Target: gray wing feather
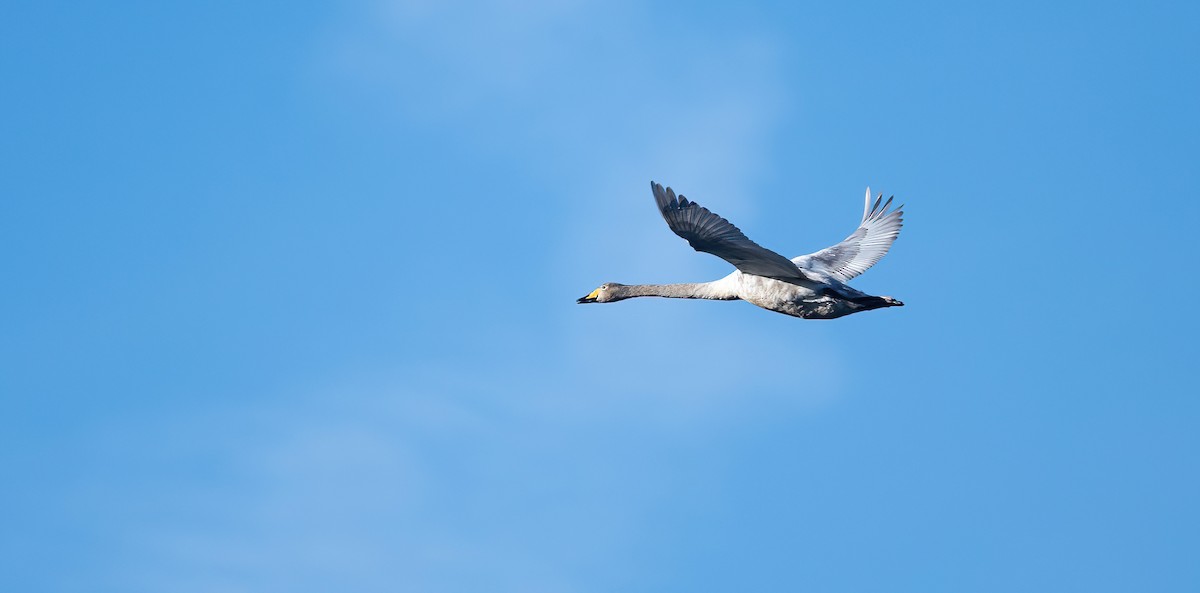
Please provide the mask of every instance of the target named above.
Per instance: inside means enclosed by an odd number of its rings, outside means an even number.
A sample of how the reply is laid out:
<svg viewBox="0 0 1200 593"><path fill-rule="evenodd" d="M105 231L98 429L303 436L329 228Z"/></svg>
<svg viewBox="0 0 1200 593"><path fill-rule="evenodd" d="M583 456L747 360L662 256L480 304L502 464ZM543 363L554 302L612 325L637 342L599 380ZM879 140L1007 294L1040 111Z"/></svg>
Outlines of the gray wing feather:
<svg viewBox="0 0 1200 593"><path fill-rule="evenodd" d="M792 261L801 268L827 273L844 282L860 275L876 263L886 254L897 237L902 226L903 205L889 212L888 208L892 202L892 197L883 202L881 193L872 203L869 187L866 192L863 218L858 228L840 243L808 255L796 257Z"/></svg>
<svg viewBox="0 0 1200 593"><path fill-rule="evenodd" d="M813 283L794 263L783 256L760 246L749 239L735 226L725 219L681 195L677 197L671 188L666 188L652 181L651 186L660 212L670 228L675 234L686 240L695 250L715 255L734 265L741 272L807 286Z"/></svg>

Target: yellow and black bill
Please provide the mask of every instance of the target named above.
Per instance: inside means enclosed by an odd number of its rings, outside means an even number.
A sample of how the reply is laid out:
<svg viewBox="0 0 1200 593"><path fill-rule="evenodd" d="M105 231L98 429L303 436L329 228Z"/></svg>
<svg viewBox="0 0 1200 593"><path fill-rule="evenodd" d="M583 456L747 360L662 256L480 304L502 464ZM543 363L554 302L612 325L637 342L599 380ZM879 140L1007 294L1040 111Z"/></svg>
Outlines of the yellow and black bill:
<svg viewBox="0 0 1200 593"><path fill-rule="evenodd" d="M597 297L601 289L597 288L591 292L587 295L578 299L576 304L592 303L597 302Z"/></svg>

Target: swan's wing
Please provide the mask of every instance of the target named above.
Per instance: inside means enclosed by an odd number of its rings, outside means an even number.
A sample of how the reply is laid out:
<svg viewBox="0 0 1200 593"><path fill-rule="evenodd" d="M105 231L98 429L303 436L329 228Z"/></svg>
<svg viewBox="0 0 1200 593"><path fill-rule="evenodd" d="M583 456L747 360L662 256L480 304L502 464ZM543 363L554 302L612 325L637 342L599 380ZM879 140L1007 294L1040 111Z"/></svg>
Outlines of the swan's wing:
<svg viewBox="0 0 1200 593"><path fill-rule="evenodd" d="M872 203L870 189L867 188L862 221L857 229L849 236L838 244L808 255L791 259L799 268L827 273L844 282L861 274L877 262L886 254L898 235L902 226L903 206L887 212L893 198L882 203L882 193Z"/></svg>
<svg viewBox="0 0 1200 593"><path fill-rule="evenodd" d="M749 239L735 226L725 219L681 195L677 197L671 188L664 189L662 185L650 182L660 212L673 232L686 240L695 250L715 255L729 262L742 272L806 286L813 284L796 265L783 256L760 246Z"/></svg>

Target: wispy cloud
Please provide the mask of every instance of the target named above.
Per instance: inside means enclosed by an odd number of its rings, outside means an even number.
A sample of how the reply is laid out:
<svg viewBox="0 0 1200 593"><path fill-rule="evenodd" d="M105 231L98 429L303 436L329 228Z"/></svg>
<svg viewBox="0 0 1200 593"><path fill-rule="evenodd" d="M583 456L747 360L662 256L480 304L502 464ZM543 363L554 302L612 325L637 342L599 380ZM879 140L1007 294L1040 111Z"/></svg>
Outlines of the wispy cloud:
<svg viewBox="0 0 1200 593"><path fill-rule="evenodd" d="M689 29L685 18L662 23L641 4L588 2L543 2L517 10L498 2L474 2L467 5L401 1L380 3L357 23L333 36L325 64L331 76L372 86L391 97L393 106L407 117L434 127L472 126L477 132L467 142L501 142L497 148L519 155L529 169L541 175L557 171L583 184L616 177L611 168L653 169L665 178L681 177L716 194L736 193L745 176L754 172L785 100L779 73L781 44L760 34L736 36ZM486 133L502 129L499 139Z"/></svg>
<svg viewBox="0 0 1200 593"><path fill-rule="evenodd" d="M463 348L483 348L486 355L429 354L388 371L352 371L296 393L227 405L205 418L172 419L170 430L190 435L181 442L205 442L203 456L218 461L219 475L205 477L209 500L190 521L161 522L133 511L130 538L155 568L140 577L148 589L191 581L197 590L227 589L233 582L250 590L593 591L636 563L646 522L678 504L678 484L689 483L688 499L697 505L720 495L721 454L709 451L721 438L819 406L839 390L839 354L762 329L778 319L744 304L632 302L610 308L578 309L566 298L566 309L548 309L532 333L499 316L483 317ZM546 1L515 12L502 3L383 2L334 34L322 66L332 79L376 93L408 125L457 134L477 152L505 155L524 175L561 190L513 206L520 216L537 216L548 204L558 202L558 242L540 256L553 274L519 269L523 281L557 291L612 279L657 280L700 279L723 262L706 263L667 231L650 206L649 178L672 183L744 224L758 213L746 195L763 163L787 94L778 74L779 44L769 38L690 31L685 20L659 22L639 4ZM206 441L206 433L230 421L237 437ZM166 499L197 485L182 483ZM806 325L807 337L824 330Z"/></svg>
<svg viewBox="0 0 1200 593"><path fill-rule="evenodd" d="M200 590L223 589L231 583L316 591L331 582L361 590L471 591L483 586L496 591L595 591L600 575L636 558L642 525L675 503L677 481L700 484L711 490L688 493L695 503L719 496L720 457L698 466L683 462L730 434L819 403L827 382L806 375L777 345L746 348L732 356L713 349L678 358L664 352L652 359L647 348L627 348L592 365L584 357L528 362L516 368L483 367L470 374L448 374L436 367L410 368L393 375L345 377L313 390L170 422L171 442L189 444L167 455L176 459L197 456L217 462L218 475L203 475L204 503L187 502L200 483L175 483L157 495L176 502L190 519L163 522L157 512L126 509L127 538L152 561L135 580L150 588L186 580ZM792 373L815 392L793 391L766 398L754 379L756 373ZM243 437L213 440L206 437L217 428ZM138 459L147 453L124 449L109 453ZM707 371L720 364L728 373ZM672 462L682 469L663 471Z"/></svg>

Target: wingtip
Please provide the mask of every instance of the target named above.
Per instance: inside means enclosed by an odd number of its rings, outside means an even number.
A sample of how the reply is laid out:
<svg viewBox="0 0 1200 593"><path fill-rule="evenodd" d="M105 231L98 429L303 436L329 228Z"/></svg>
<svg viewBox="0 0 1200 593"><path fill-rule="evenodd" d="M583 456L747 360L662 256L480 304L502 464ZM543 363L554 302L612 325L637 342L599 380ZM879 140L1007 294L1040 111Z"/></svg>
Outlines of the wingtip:
<svg viewBox="0 0 1200 593"><path fill-rule="evenodd" d="M682 196L677 196L671 187L665 187L661 184L653 181L651 183L652 191L659 209L664 215L669 210L675 209L680 207L680 200Z"/></svg>
<svg viewBox="0 0 1200 593"><path fill-rule="evenodd" d="M666 191L662 185L652 180L651 183L651 187L652 193L657 203L659 204L660 208L664 207L668 199Z"/></svg>
<svg viewBox="0 0 1200 593"><path fill-rule="evenodd" d="M887 200L879 211L879 215L882 216L886 212L888 208L892 203L894 199L894 194L887 199Z"/></svg>

